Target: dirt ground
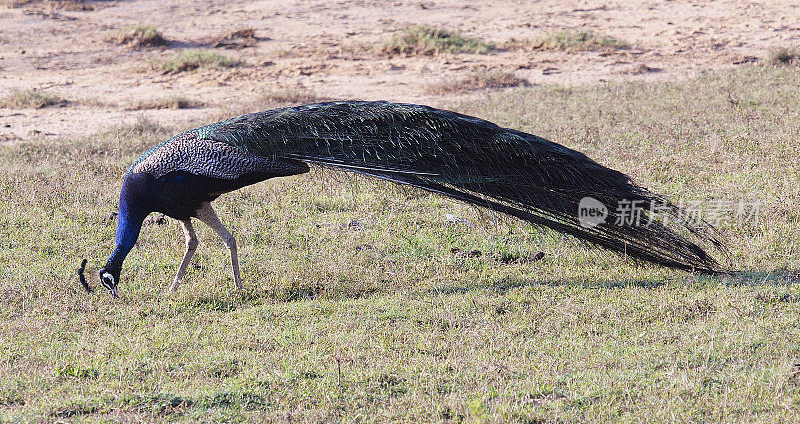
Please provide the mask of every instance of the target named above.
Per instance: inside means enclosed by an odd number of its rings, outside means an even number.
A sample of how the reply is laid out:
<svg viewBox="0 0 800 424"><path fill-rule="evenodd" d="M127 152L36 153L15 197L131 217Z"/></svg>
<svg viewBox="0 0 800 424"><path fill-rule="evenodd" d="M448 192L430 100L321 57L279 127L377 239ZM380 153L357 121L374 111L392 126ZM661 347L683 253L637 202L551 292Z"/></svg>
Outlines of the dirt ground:
<svg viewBox="0 0 800 424"><path fill-rule="evenodd" d="M464 96L480 96L483 92L430 95L430 87L461 79L478 72L500 70L537 84L580 84L616 80L657 80L686 78L706 70L727 68L765 60L771 48L800 46L800 5L794 0L653 0L636 2L588 0L573 2L552 0L467 2L454 0L252 1L121 0L117 1L0 1L0 99L13 90L38 89L59 94L68 102L41 109L0 109L0 143L40 136L89 135L111 125L132 122L142 116L178 128L191 123L211 121L268 93L290 91L320 98L377 99L444 105ZM429 24L497 44L500 48L487 54L462 53L431 56L384 56L375 47L417 24ZM171 56L183 49L207 47L210 39L240 28L253 28L258 38L252 47L216 50L245 62L243 66L165 74L152 68L151 62ZM511 40L534 39L562 29L577 31L589 30L625 41L630 47L621 50L574 52L502 47ZM153 25L170 42L166 47L140 49L109 44L102 39L109 30L137 23ZM203 102L203 108L127 110L136 102L176 95Z"/></svg>

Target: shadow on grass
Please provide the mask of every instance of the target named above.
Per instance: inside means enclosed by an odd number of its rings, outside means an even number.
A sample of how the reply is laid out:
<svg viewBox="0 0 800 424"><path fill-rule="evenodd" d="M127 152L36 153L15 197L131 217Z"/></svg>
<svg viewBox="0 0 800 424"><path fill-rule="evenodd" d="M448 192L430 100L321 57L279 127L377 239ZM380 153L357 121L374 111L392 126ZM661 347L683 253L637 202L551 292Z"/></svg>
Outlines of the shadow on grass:
<svg viewBox="0 0 800 424"><path fill-rule="evenodd" d="M541 280L509 277L507 277L484 285L450 286L433 288L428 290L427 293L446 294L461 294L476 290L492 290L501 294L516 288L542 286L556 287L560 286L601 289L633 287L655 288L666 284L668 279L662 278L632 280L592 280L583 278L567 279L555 279Z"/></svg>
<svg viewBox="0 0 800 424"><path fill-rule="evenodd" d="M758 270L740 271L736 272L731 275L726 277L725 284L731 286L780 286L794 284L800 282L800 270L794 269L779 268L772 270Z"/></svg>
<svg viewBox="0 0 800 424"><path fill-rule="evenodd" d="M657 277L641 279L620 279L616 280L579 278L541 280L509 277L485 284L477 284L460 286L456 285L433 288L426 291L430 293L443 294L460 294L478 290L492 290L502 294L515 288L540 286L559 287L573 287L589 289L606 289L635 287L652 289L664 286L675 279L664 277ZM776 269L767 271L739 271L729 275L686 275L695 280L686 283L703 285L712 284L723 284L727 286L784 286L800 282L800 270Z"/></svg>
<svg viewBox="0 0 800 424"><path fill-rule="evenodd" d="M266 303L289 303L317 299L334 300L357 299L396 293L371 286L327 286L317 283L301 284L296 283L283 287L245 289L245 291L225 294L204 293L184 299L181 303L194 308L220 312L230 312L240 308L254 306ZM542 286L555 287L571 287L589 289L609 289L634 287L652 289L664 286L677 279L661 276L637 279L594 279L584 278L548 279L542 280L508 277L479 284L440 286L422 291L425 295L438 294L463 294L478 290L487 290L502 294L517 288ZM698 285L755 286L784 286L800 282L800 270L777 269L768 271L742 271L729 275L715 276L686 274L690 278L684 284Z"/></svg>
<svg viewBox="0 0 800 424"><path fill-rule="evenodd" d="M289 303L316 299L337 300L366 298L373 295L390 294L375 287L344 287L340 286L328 287L324 285L311 283L310 285L294 284L290 286L273 288L247 288L243 291L223 293L194 293L178 301L182 306L197 309L227 313L239 309L269 303Z"/></svg>

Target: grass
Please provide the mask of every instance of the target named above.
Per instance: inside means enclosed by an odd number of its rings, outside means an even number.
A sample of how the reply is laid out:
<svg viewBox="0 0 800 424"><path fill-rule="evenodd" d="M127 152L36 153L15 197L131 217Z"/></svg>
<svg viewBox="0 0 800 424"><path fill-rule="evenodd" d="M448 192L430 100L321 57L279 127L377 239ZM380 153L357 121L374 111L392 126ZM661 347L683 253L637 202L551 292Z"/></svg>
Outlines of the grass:
<svg viewBox="0 0 800 424"><path fill-rule="evenodd" d="M185 97L185 96L176 95L166 97L142 100L133 103L126 108L126 110L136 110L159 109L183 109L196 108L205 106L205 103Z"/></svg>
<svg viewBox="0 0 800 424"><path fill-rule="evenodd" d="M783 47L771 51L768 58L768 63L775 65L796 65L800 64L800 51L795 49Z"/></svg>
<svg viewBox="0 0 800 424"><path fill-rule="evenodd" d="M0 6L2 6L8 8L17 8L28 4L33 2L35 0L0 0Z"/></svg>
<svg viewBox="0 0 800 424"><path fill-rule="evenodd" d="M656 72L660 72L661 70L660 68L652 67L642 63L638 63L640 64L632 65L622 70L617 73L629 75L639 75L651 73Z"/></svg>
<svg viewBox="0 0 800 424"><path fill-rule="evenodd" d="M211 45L217 48L240 49L254 46L258 42L259 38L257 37L254 29L250 28L242 28L227 33L212 40Z"/></svg>
<svg viewBox="0 0 800 424"><path fill-rule="evenodd" d="M423 55L432 55L446 53L486 53L494 49L494 45L479 39L465 37L457 33L426 25L420 25L407 29L404 34L395 36L380 46L380 53L387 55L404 55L408 56Z"/></svg>
<svg viewBox="0 0 800 424"><path fill-rule="evenodd" d="M126 26L122 28L114 30L110 30L104 34L103 41L114 44L123 45L129 45L133 47L148 47L163 46L169 43L154 26L139 24Z"/></svg>
<svg viewBox="0 0 800 424"><path fill-rule="evenodd" d="M546 35L530 43L531 47L542 50L581 51L600 50L615 50L622 49L627 47L627 43L614 37L599 34L589 31L580 31L561 30ZM519 42L514 43L519 45Z"/></svg>
<svg viewBox="0 0 800 424"><path fill-rule="evenodd" d="M547 86L491 93L452 108L560 142L627 173L646 186L677 199L757 198L763 201L759 223L720 224L739 268L747 272L736 277L714 278L637 265L554 234L431 195L360 178L323 172L269 181L221 197L215 204L222 220L237 235L247 291L235 293L225 249L212 231L198 224L201 245L179 294L163 297L180 259L183 235L175 222L145 228L122 273L120 301L103 292L86 296L76 282L75 268L85 256L92 271L101 265L113 246L115 223L106 217L116 209L122 173L143 150L185 128L166 129L146 120L87 138L30 140L0 147L0 421L159 422L369 421L442 422L797 422L800 418L800 355L799 212L798 117L785 111L800 109L800 73L793 67L745 67L735 72L709 73L696 80L677 83L613 83L571 88ZM521 257L541 250L548 255L537 261L500 261L496 257ZM453 248L484 253L473 257L451 253Z"/></svg>
<svg viewBox="0 0 800 424"><path fill-rule="evenodd" d="M287 88L264 92L257 95L249 101L233 105L224 105L222 108L222 114L217 117L220 120L235 116L267 110L282 107L294 106L304 104L315 103L332 100L332 99L298 87L299 88Z"/></svg>
<svg viewBox="0 0 800 424"><path fill-rule="evenodd" d="M94 5L86 4L85 0L50 0L46 2L42 0L0 0L0 7L12 8L16 8L24 6L33 5L37 3L46 3L47 8L51 10L54 9L58 9L76 11L96 10Z"/></svg>
<svg viewBox="0 0 800 424"><path fill-rule="evenodd" d="M193 70L200 68L210 68L215 69L233 67L238 66L242 61L226 56L214 51L198 49L190 49L178 54L177 54L161 62L156 63L155 67L165 73L176 73Z"/></svg>
<svg viewBox="0 0 800 424"><path fill-rule="evenodd" d="M0 99L0 107L14 109L37 109L60 104L66 101L57 94L34 89L27 90L17 90L12 92L7 96Z"/></svg>
<svg viewBox="0 0 800 424"><path fill-rule="evenodd" d="M284 89L268 92L261 95L257 98L256 102L262 110L277 106L296 105L320 102L325 100L329 100L312 92L297 88L292 89Z"/></svg>
<svg viewBox="0 0 800 424"><path fill-rule="evenodd" d="M496 71L494 72L477 72L470 75L463 79L429 86L426 90L429 94L440 94L461 93L474 90L489 89L496 89L531 85L531 83L525 79L517 77L513 73Z"/></svg>

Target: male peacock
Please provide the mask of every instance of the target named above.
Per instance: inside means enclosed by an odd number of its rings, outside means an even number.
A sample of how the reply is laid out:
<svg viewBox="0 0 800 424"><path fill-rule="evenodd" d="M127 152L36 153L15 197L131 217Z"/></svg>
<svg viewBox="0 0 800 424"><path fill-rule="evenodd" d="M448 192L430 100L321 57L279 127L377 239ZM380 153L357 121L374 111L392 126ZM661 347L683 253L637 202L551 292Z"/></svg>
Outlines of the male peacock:
<svg viewBox="0 0 800 424"><path fill-rule="evenodd" d="M663 198L634 184L626 175L596 163L581 153L530 134L504 128L477 118L424 106L383 102L343 101L284 108L241 116L179 134L144 153L127 171L121 191L115 249L99 273L102 284L116 297L122 264L137 240L144 218L151 212L161 212L182 222L187 248L170 290L177 290L198 243L190 218L197 218L219 233L230 251L235 285L242 287L235 239L217 217L209 203L222 194L274 177L288 176L308 172L309 164L359 173L427 190L526 220L637 258L675 268L711 273L723 271L718 262L696 243L723 249L712 227L689 218L686 213ZM606 219L588 226L578 218L580 200L589 197L608 207ZM622 225L621 212L613 209L623 201L641 208L642 220L635 225Z"/></svg>

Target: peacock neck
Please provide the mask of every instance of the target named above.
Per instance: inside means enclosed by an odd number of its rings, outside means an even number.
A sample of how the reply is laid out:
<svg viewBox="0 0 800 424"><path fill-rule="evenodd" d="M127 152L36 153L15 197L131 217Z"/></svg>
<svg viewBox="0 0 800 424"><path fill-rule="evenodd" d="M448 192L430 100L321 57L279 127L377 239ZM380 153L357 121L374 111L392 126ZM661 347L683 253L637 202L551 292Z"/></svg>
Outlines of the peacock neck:
<svg viewBox="0 0 800 424"><path fill-rule="evenodd" d="M144 218L151 212L145 202L143 202L142 184L138 183L137 178L132 178L129 174L125 180L120 195L118 222L115 238L116 247L106 262L105 269L119 272L125 259L134 246L138 238Z"/></svg>

